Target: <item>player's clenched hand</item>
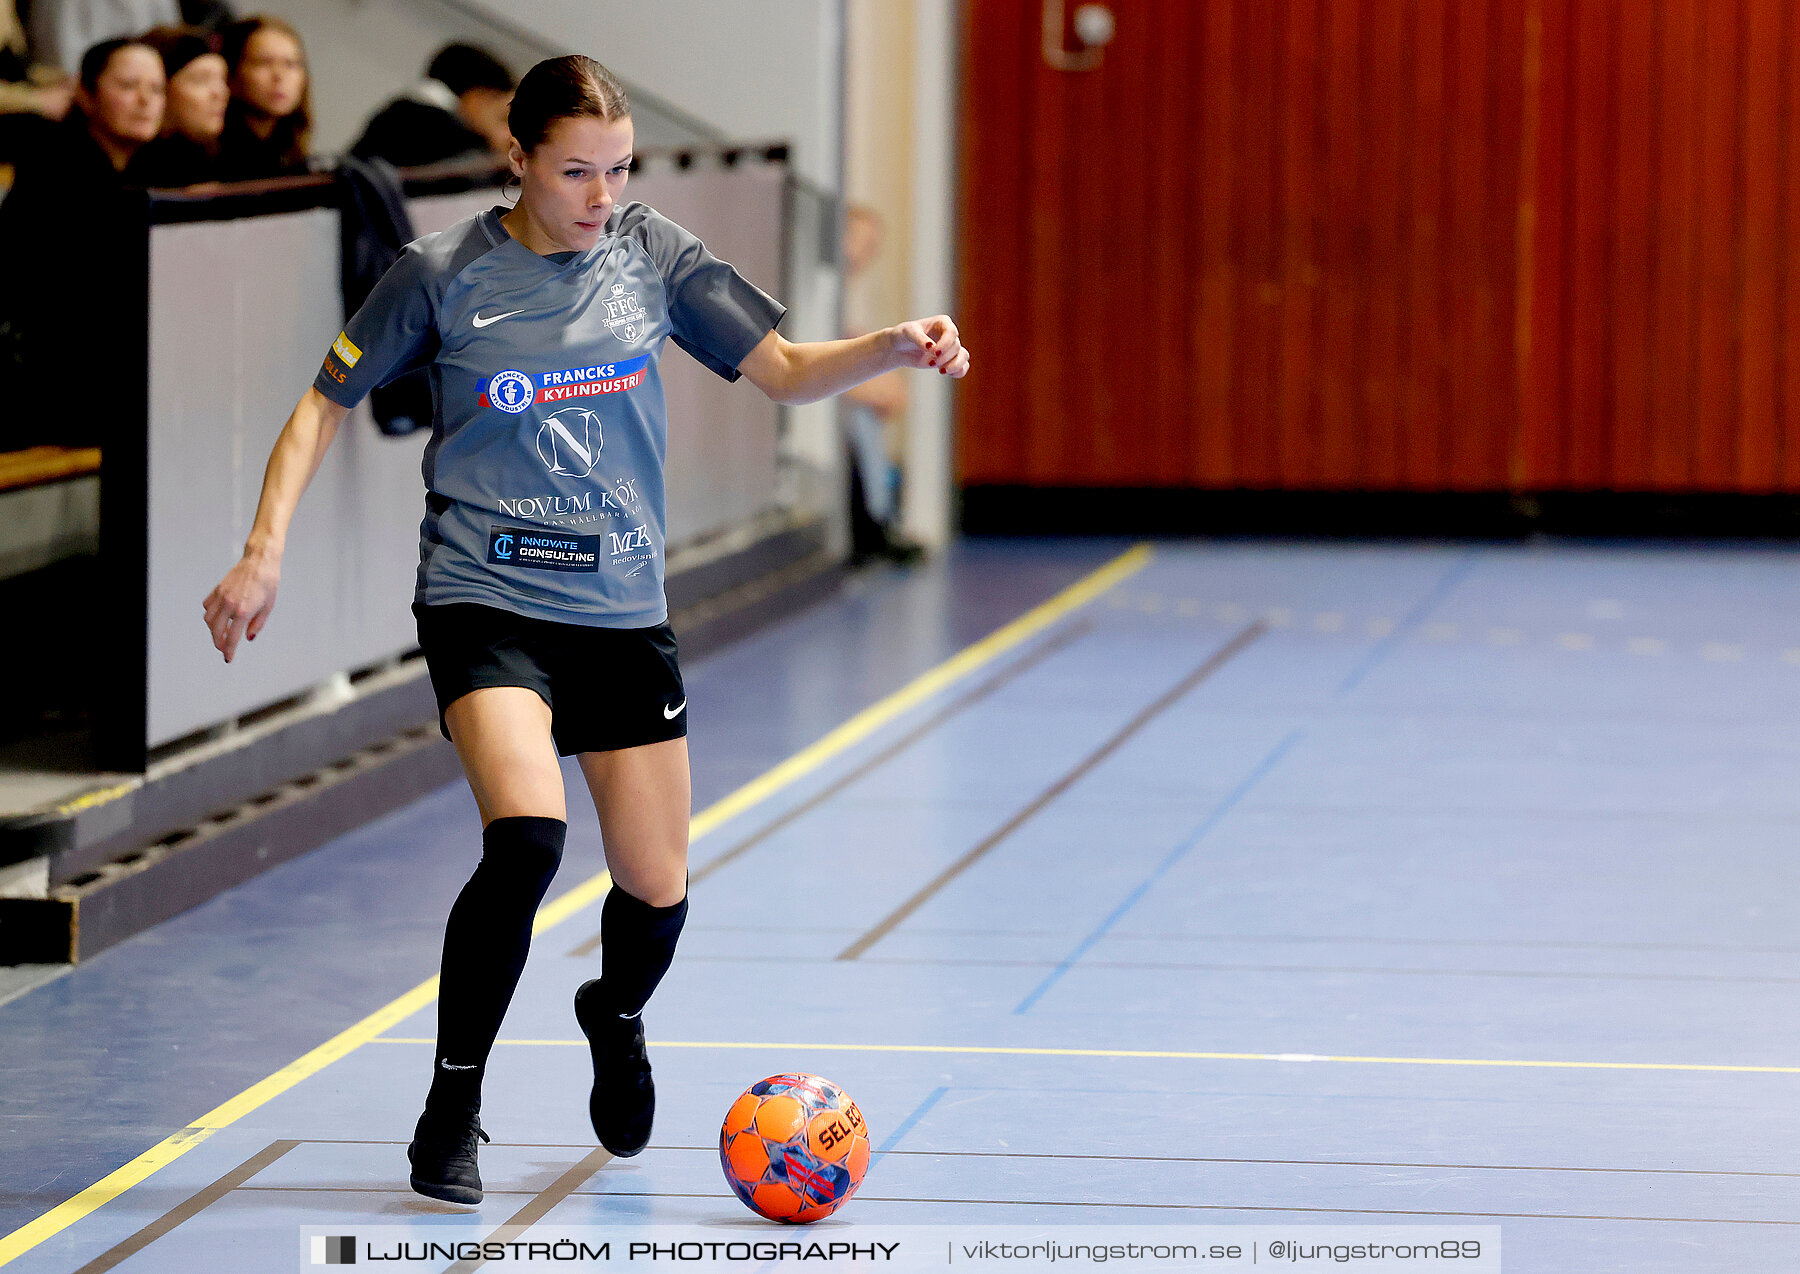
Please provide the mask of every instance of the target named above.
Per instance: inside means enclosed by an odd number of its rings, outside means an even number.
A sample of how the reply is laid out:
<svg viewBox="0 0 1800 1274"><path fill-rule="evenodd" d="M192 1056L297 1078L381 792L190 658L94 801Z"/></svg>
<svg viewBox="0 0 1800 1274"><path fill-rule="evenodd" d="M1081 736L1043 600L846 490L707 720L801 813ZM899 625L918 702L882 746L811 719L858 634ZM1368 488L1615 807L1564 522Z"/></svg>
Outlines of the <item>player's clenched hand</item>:
<svg viewBox="0 0 1800 1274"><path fill-rule="evenodd" d="M215 646L230 663L242 638L254 639L267 621L274 605L279 579L279 562L247 553L204 600L203 613Z"/></svg>
<svg viewBox="0 0 1800 1274"><path fill-rule="evenodd" d="M957 379L965 376L969 369L969 351L962 343L954 322L946 315L907 321L890 329L900 366L934 370Z"/></svg>

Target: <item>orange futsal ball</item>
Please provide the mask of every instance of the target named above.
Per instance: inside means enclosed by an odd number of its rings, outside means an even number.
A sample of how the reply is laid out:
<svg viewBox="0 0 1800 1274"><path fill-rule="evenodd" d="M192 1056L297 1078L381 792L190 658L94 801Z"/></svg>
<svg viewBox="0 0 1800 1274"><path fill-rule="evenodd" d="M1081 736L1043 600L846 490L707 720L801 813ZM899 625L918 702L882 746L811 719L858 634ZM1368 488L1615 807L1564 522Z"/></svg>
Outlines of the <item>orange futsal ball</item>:
<svg viewBox="0 0 1800 1274"><path fill-rule="evenodd" d="M741 1201L763 1217L781 1222L808 1223L830 1215L851 1198L861 1182L871 1154L866 1124L858 1105L833 1083L811 1074L783 1073L753 1083L729 1108L720 1136L720 1156L725 1177Z"/></svg>

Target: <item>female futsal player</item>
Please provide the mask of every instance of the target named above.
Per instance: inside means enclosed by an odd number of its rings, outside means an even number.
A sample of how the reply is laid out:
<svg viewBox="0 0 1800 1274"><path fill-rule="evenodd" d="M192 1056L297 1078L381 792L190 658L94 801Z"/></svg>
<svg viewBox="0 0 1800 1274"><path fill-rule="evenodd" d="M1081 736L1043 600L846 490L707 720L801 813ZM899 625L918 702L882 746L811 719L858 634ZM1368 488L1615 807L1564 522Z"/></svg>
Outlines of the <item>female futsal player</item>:
<svg viewBox="0 0 1800 1274"><path fill-rule="evenodd" d="M602 975L577 989L574 1014L590 1043L595 1076L588 1106L598 1141L616 1156L636 1155L650 1138L654 1097L640 1014L669 965L685 916L690 787L685 698L663 591L665 409L657 365L668 337L728 381L741 374L778 403L814 402L901 366L965 376L970 358L948 316L917 320L851 340L793 345L774 331L784 309L708 252L697 238L640 203L621 204L634 146L625 91L597 61L573 55L539 63L521 81L509 111L519 200L412 243L339 336L275 444L244 555L203 603L214 643L227 660L270 619L290 516L347 411L372 388L411 368L429 366L437 410L423 465L427 496L414 609L445 732L455 745L483 819L483 857L451 910L445 935L433 1079L410 1151L413 1189L435 1198L470 1204L482 1199L476 1156L482 1072L528 952L533 916L559 864L567 825L559 755L575 755L597 810L613 886L602 905Z"/></svg>

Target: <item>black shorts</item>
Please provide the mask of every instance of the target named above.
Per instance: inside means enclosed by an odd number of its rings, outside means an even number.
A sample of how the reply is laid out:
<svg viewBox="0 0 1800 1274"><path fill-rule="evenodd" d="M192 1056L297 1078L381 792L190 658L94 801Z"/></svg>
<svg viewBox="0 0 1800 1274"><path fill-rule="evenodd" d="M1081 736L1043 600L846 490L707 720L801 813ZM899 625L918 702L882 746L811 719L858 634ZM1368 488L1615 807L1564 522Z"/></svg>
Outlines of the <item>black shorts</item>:
<svg viewBox="0 0 1800 1274"><path fill-rule="evenodd" d="M551 708L553 737L559 755L622 749L686 736L688 716L675 636L667 623L647 628L615 629L544 621L477 604L415 605L413 609L439 710L440 729L450 738L443 714L452 702L478 688L516 686L535 690Z"/></svg>

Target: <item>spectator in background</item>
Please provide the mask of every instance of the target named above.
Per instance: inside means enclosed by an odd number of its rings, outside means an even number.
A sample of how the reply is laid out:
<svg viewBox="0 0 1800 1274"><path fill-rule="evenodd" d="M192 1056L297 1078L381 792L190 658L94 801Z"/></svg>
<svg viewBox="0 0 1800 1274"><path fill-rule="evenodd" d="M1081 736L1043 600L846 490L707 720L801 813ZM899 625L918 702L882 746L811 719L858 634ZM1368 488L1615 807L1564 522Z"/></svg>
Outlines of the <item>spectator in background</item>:
<svg viewBox="0 0 1800 1274"><path fill-rule="evenodd" d="M31 0L25 5L32 53L35 60L72 71L84 52L104 41L133 36L153 26L179 24L182 20L180 0Z"/></svg>
<svg viewBox="0 0 1800 1274"><path fill-rule="evenodd" d="M506 116L516 81L506 66L483 48L455 42L436 52L426 71L427 78L387 104L372 117L350 153L361 158L380 158L399 167L420 166L484 152L503 163L509 152L511 138Z"/></svg>
<svg viewBox="0 0 1800 1274"><path fill-rule="evenodd" d="M37 204L37 212L55 219L55 206L65 201L77 204L90 192L110 193L126 184L122 173L135 154L158 134L164 110L165 78L159 54L140 40L119 38L99 42L81 58L79 80L73 104L60 124L35 116L15 119L5 133L4 157L18 167L14 189L3 206L11 212L15 203Z"/></svg>
<svg viewBox="0 0 1800 1274"><path fill-rule="evenodd" d="M58 68L34 62L15 0L0 0L0 113L35 113L56 121L63 118L72 102L76 79Z"/></svg>
<svg viewBox="0 0 1800 1274"><path fill-rule="evenodd" d="M0 78L7 82L24 82L29 64L29 52L23 26L19 18L16 0L0 0Z"/></svg>
<svg viewBox="0 0 1800 1274"><path fill-rule="evenodd" d="M78 351L91 358L91 329L107 319L114 287L115 253L129 250L114 229L121 217L128 162L161 130L166 76L157 51L137 40L115 39L98 43L82 57L75 103L60 124L32 115L5 116L1 152L18 167L14 187L0 207L0 241L15 247L7 266L7 287L0 290L0 421L0 451L41 444L85 446L97 443L110 418L105 411L71 411L67 389L85 373L74 364Z"/></svg>
<svg viewBox="0 0 1800 1274"><path fill-rule="evenodd" d="M908 564L922 556L923 547L900 533L898 527L901 472L890 456L898 439L889 438L901 428L908 401L903 374L893 370L845 391L841 396L841 417L849 448L850 498L852 562L859 565L878 558ZM879 252L886 229L880 215L871 207L854 203L846 209L843 242L844 275L848 285L864 274ZM847 336L861 336L867 328L853 316Z"/></svg>
<svg viewBox="0 0 1800 1274"><path fill-rule="evenodd" d="M222 52L227 63L232 96L219 146L219 179L248 180L302 174L309 171L311 120L310 83L303 42L295 29L280 18L264 15L238 21L225 28Z"/></svg>
<svg viewBox="0 0 1800 1274"><path fill-rule="evenodd" d="M89 49L82 59L75 108L66 122L81 125L89 141L102 152L114 175L122 174L136 153L156 137L161 128L166 98L166 78L159 54L138 39L120 38L104 41Z"/></svg>
<svg viewBox="0 0 1800 1274"><path fill-rule="evenodd" d="M225 27L236 20L236 15L227 0L180 0L181 24L205 36L220 37Z"/></svg>
<svg viewBox="0 0 1800 1274"><path fill-rule="evenodd" d="M193 28L161 27L146 33L142 41L159 52L168 82L162 134L136 154L127 175L141 185L158 188L181 187L219 179L218 153L230 96L227 64L214 39Z"/></svg>
<svg viewBox="0 0 1800 1274"><path fill-rule="evenodd" d="M16 174L11 191L0 205L0 241L12 247L7 266L7 300L29 299L42 283L60 295L68 290L47 280L62 264L55 261L63 252L83 253L98 240L103 248L117 196L129 183L123 172L135 154L157 134L162 122L165 80L160 57L148 46L134 39L111 39L96 45L83 56L74 101L60 122L27 112L0 116L0 162L13 164Z"/></svg>

